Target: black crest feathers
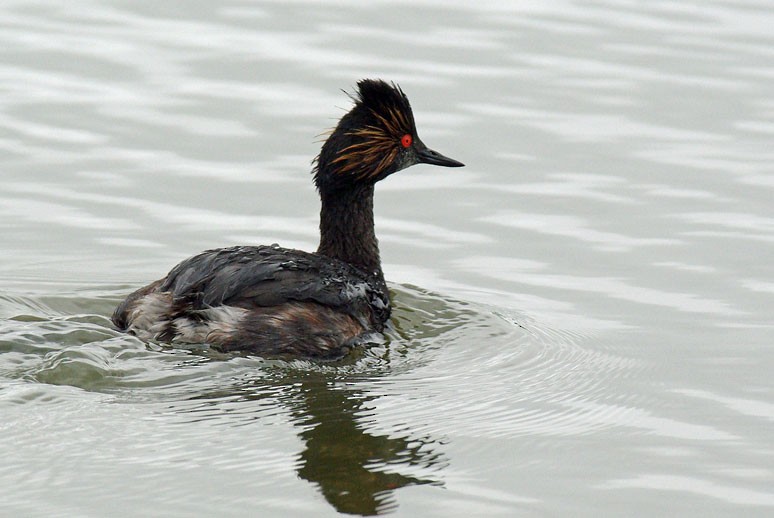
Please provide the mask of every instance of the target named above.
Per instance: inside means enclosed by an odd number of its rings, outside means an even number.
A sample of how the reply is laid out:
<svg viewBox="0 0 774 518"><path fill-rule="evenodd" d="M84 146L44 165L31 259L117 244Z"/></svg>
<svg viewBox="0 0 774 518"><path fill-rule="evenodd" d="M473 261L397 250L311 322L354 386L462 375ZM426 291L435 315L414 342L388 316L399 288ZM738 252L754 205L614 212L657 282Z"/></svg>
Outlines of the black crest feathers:
<svg viewBox="0 0 774 518"><path fill-rule="evenodd" d="M358 95L352 99L356 102L356 108L360 106L368 108L384 124L385 128L392 131L393 135L399 137L406 133L414 133L415 127L412 110L408 99L399 86L393 83L389 84L382 80L365 79L358 82Z"/></svg>

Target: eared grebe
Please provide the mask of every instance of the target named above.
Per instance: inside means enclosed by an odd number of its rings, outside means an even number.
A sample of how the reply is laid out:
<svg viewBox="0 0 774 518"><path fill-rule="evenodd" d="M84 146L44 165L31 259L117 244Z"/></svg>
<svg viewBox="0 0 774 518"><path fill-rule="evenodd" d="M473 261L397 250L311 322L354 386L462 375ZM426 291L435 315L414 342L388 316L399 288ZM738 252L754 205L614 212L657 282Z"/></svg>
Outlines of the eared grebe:
<svg viewBox="0 0 774 518"><path fill-rule="evenodd" d="M342 355L369 334L382 331L391 309L374 230L373 199L375 183L395 172L418 163L455 167L464 165L426 147L419 138L408 99L398 85L368 79L358 82L358 92L352 96L355 105L339 122L324 144L313 169L314 178L322 203L320 222L321 240L316 254L276 246L243 246L210 250L183 261L171 270L167 276L130 294L115 310L111 320L117 327L143 339L170 342L206 343L222 351L246 351L258 354L329 357Z"/></svg>

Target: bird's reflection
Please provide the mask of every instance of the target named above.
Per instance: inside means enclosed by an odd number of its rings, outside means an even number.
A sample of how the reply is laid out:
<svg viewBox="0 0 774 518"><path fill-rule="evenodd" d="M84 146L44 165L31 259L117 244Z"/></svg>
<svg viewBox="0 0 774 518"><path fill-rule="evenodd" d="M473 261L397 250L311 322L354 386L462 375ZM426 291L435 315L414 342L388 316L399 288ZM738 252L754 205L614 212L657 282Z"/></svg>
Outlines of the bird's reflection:
<svg viewBox="0 0 774 518"><path fill-rule="evenodd" d="M300 477L317 485L328 502L341 512L365 515L387 513L396 506L394 493L396 489L409 485L439 483L432 480L398 472L399 468L422 467L440 468L444 463L439 454L432 452L432 441L406 437L390 437L369 433L356 421L356 415L363 412L370 399L355 390L337 387L327 380L314 376L299 383L299 406L295 411L299 424L306 429L299 434L307 446L301 455L302 464L298 471Z"/></svg>
<svg viewBox="0 0 774 518"><path fill-rule="evenodd" d="M243 398L258 399L279 395L283 405L290 411L304 445L297 471L299 477L317 486L326 500L339 512L360 515L375 515L389 513L397 507L395 491L404 486L426 484L441 485L440 479L432 477L447 464L445 456L437 451L440 442L428 437L413 437L408 429L402 436L390 436L369 432L364 422L374 412L369 409L369 401L376 399L334 375L293 369L282 369L282 373L274 372L268 388L266 378L254 381L256 391L244 386L237 389ZM196 399L216 399L228 395L221 391L219 394L199 395Z"/></svg>

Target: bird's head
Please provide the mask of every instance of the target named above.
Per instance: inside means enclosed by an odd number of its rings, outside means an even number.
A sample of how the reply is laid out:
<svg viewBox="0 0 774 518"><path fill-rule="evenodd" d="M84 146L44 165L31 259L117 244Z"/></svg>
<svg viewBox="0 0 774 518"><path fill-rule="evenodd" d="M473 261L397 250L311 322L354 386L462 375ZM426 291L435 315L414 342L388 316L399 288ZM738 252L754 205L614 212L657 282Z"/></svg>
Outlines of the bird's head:
<svg viewBox="0 0 774 518"><path fill-rule="evenodd" d="M428 148L418 136L412 111L407 97L397 85L379 80L365 79L358 82L358 91L351 97L354 102L352 109L343 116L324 144L316 160L314 170L315 182L319 190L336 190L343 187L374 183L404 168L420 163L450 167L460 167L465 165Z"/></svg>

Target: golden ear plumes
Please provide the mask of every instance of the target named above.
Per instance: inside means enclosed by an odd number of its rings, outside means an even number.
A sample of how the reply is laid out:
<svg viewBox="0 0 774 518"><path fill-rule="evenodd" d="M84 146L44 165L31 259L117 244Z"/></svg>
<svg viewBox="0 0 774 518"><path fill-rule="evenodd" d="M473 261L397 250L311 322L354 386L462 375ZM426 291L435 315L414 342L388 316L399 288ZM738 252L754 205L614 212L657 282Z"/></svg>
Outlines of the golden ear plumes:
<svg viewBox="0 0 774 518"><path fill-rule="evenodd" d="M331 162L338 165L337 172L343 174L350 174L354 171L359 171L358 178L363 179L367 177L379 177L396 159L401 149L401 137L406 134L413 134L412 123L403 111L394 106L385 107L386 113L382 114L373 109L369 110L378 123L350 130L347 134L358 138L358 142L339 151L337 157ZM363 164L375 164L370 171L363 168Z"/></svg>

